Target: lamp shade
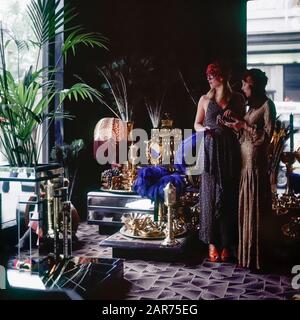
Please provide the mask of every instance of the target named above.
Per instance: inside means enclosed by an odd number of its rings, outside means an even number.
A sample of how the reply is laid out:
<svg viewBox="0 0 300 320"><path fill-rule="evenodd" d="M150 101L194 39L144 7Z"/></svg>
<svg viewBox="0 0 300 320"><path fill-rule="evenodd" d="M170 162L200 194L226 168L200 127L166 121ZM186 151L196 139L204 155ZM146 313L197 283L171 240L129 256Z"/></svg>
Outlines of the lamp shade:
<svg viewBox="0 0 300 320"><path fill-rule="evenodd" d="M94 142L93 155L96 160L96 154L99 147L104 143L108 141L115 144L117 151L118 149L118 143L123 140L127 140L128 132L128 126L127 122L117 118L102 118L96 125L94 131ZM117 154L118 156L118 151Z"/></svg>

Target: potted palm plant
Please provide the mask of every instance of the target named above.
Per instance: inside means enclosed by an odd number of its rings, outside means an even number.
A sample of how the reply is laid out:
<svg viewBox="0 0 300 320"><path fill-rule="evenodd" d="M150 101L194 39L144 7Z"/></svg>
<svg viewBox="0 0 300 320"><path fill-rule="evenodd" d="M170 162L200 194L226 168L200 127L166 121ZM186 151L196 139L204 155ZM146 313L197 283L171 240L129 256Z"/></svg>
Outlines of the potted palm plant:
<svg viewBox="0 0 300 320"><path fill-rule="evenodd" d="M55 75L58 70L58 64L66 63L67 55L76 53L76 48L80 45L95 47L106 48L106 39L97 33L85 33L81 26L74 26L73 21L76 15L73 8L62 6L60 0L31 0L27 8L27 13L33 33L32 37L29 41L18 39L12 31L0 24L0 148L8 164L0 167L0 181L4 181L1 189L3 204L12 201L3 198L10 192L10 181L17 182L23 188L27 183L31 184L30 188L35 190L37 203L39 203L41 187L39 182L48 180L55 175L62 175L60 165L40 165L40 157L49 129L56 119L66 118L70 116L64 112L63 107L64 101L69 100L87 99L92 100L102 98L98 91L82 81L79 81L69 88L64 88L62 84L57 81ZM37 50L38 54L35 62L27 67L25 73L15 75L8 65L8 54L15 54L19 58L21 50ZM69 34L63 40L56 43L56 50L59 54L56 66L41 64L43 49L54 43L58 38L62 39L64 31ZM16 193L16 207L21 199L20 195L24 190L18 190L13 184L15 190L11 190ZM16 214L9 208L12 221L16 219ZM8 45L14 45L15 50L8 52ZM5 208L1 208L1 216L5 215ZM49 105L56 106L50 110ZM38 207L39 212L44 211Z"/></svg>
<svg viewBox="0 0 300 320"><path fill-rule="evenodd" d="M82 44L88 46L105 48L105 38L95 33L84 33L80 26L69 26L75 16L73 8L60 7L60 0L53 1L45 0L31 0L27 8L27 12L33 33L33 38L29 41L22 41L15 38L12 31L9 31L0 26L0 140L4 155L10 166L25 167L37 166L45 137L48 133L49 128L53 123L55 118L69 117L63 110L63 104L66 99L72 100L100 98L99 92L83 82L76 83L70 88L57 89L57 83L54 76L57 68L48 65L40 67L43 47L48 43L55 40L62 32L68 31L69 35L61 42L59 59L65 62L69 52L75 55L77 46ZM18 54L20 50L28 50L37 48L38 52L35 66L28 66L25 75L16 77L8 70L6 62L6 51L8 42L14 42L16 49L14 53ZM55 99L57 102L54 110L49 112L48 107ZM44 123L48 124L42 136L39 135L39 130Z"/></svg>

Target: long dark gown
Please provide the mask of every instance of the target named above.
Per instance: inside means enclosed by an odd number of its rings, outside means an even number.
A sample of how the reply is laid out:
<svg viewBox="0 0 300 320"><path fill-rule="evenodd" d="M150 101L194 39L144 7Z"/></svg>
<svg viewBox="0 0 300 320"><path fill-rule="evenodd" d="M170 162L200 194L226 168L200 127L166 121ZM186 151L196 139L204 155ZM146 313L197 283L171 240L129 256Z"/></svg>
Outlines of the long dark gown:
<svg viewBox="0 0 300 320"><path fill-rule="evenodd" d="M218 125L217 121L217 117L229 109L242 115L244 114L244 106L241 105L241 98L237 99L234 95L226 108L222 109L215 101L211 100L208 105L205 117L204 124L212 130L212 134L206 133L204 143L204 171L201 175L200 196L200 217L199 236L200 240L207 244L213 244L220 249L234 247L237 243L237 228L238 196L238 190L240 175L240 146L236 134L229 128Z"/></svg>

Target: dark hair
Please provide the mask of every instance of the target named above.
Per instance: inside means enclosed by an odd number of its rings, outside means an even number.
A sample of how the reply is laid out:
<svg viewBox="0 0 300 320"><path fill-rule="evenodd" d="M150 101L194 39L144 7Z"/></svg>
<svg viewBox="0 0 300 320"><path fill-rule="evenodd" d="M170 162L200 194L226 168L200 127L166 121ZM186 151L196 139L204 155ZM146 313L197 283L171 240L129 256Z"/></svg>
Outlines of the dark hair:
<svg viewBox="0 0 300 320"><path fill-rule="evenodd" d="M265 88L267 84L268 80L268 78L265 73L261 70L256 68L251 68L253 69L247 69L243 77L244 81L247 81L248 76L252 81L251 85L255 94L265 94Z"/></svg>

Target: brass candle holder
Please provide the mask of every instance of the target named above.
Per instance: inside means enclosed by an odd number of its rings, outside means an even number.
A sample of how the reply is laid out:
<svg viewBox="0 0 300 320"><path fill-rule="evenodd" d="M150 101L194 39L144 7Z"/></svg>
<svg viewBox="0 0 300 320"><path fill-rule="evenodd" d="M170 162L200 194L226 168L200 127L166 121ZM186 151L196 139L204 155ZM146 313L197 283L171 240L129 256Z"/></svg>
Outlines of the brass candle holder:
<svg viewBox="0 0 300 320"><path fill-rule="evenodd" d="M137 172L136 167L138 158L137 155L137 148L133 143L130 145L129 152L128 163L127 170L127 174L126 172L127 178L127 189L131 191L132 189L132 187L137 175Z"/></svg>
<svg viewBox="0 0 300 320"><path fill-rule="evenodd" d="M50 181L48 181L46 186L46 190L47 208L47 221L48 225L47 236L49 238L54 238L53 219L53 206L54 188L54 184Z"/></svg>
<svg viewBox="0 0 300 320"><path fill-rule="evenodd" d="M134 163L130 163L128 164L127 179L127 190L132 191L132 187L137 175L136 169L136 165Z"/></svg>
<svg viewBox="0 0 300 320"><path fill-rule="evenodd" d="M164 189L164 202L168 209L167 220L166 237L165 239L162 243L162 245L171 247L179 245L179 242L175 239L174 235L173 226L173 208L176 203L176 189L173 185L173 184L169 182Z"/></svg>

